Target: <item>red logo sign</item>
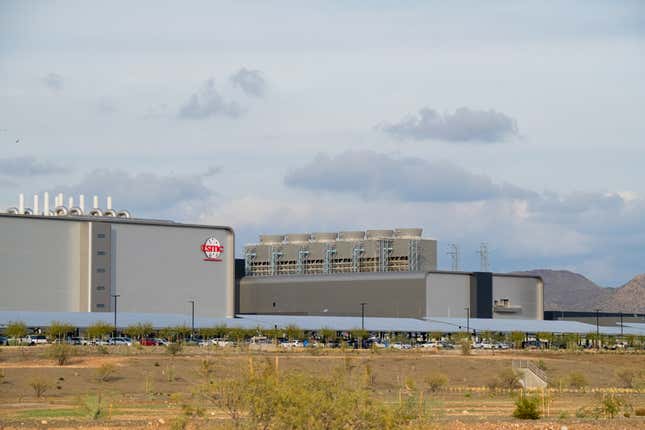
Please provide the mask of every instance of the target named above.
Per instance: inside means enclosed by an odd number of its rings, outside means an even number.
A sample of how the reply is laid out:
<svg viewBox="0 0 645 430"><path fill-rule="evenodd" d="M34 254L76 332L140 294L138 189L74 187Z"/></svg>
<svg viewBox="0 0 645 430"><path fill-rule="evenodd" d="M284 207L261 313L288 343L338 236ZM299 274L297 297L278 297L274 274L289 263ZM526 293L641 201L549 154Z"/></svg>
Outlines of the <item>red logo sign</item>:
<svg viewBox="0 0 645 430"><path fill-rule="evenodd" d="M219 241L214 237L210 236L201 246L201 250L205 255L204 261L217 261L215 262L223 261L219 258L224 251L224 247L220 245Z"/></svg>

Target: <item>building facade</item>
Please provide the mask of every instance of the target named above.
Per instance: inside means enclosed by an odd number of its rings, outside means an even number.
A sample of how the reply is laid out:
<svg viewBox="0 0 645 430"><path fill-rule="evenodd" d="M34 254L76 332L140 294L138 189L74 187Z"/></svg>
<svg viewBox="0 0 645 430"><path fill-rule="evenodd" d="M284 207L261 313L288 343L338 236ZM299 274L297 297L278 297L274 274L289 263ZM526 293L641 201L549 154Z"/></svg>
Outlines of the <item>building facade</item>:
<svg viewBox="0 0 645 430"><path fill-rule="evenodd" d="M69 211L61 211L39 215L16 213L0 213L0 310L79 312L109 312L114 310L114 296L118 295L118 310L126 312L173 313L186 313L190 308L189 300L195 300L195 315L214 317L234 317L234 234L232 228L135 219L123 217L96 215L69 215Z"/></svg>
<svg viewBox="0 0 645 430"><path fill-rule="evenodd" d="M239 281L239 314L266 314L330 316L360 316L364 306L365 315L372 317L413 318L430 319L434 317L461 317L507 319L543 320L543 283L541 278L532 276L497 274L486 272L453 272L432 271L426 272L335 273L323 276L319 275L246 276Z"/></svg>

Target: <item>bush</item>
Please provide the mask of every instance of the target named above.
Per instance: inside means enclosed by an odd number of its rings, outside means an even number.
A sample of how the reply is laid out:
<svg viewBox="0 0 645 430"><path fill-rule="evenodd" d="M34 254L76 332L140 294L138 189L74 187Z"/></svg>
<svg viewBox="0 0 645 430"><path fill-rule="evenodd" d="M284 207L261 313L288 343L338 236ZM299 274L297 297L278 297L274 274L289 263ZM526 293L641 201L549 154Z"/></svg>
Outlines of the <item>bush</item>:
<svg viewBox="0 0 645 430"><path fill-rule="evenodd" d="M35 378L31 380L30 379L29 386L34 390L34 394L35 394L37 398L41 398L44 394L50 387L50 385L47 381L42 378Z"/></svg>
<svg viewBox="0 0 645 430"><path fill-rule="evenodd" d="M431 375L426 378L426 382L430 391L434 393L440 390L448 383L448 379L446 375L438 373Z"/></svg>
<svg viewBox="0 0 645 430"><path fill-rule="evenodd" d="M583 374L579 372L572 372L569 376L569 385L571 388L578 389L583 389L589 385L587 379L584 374Z"/></svg>
<svg viewBox="0 0 645 430"><path fill-rule="evenodd" d="M97 370L97 380L100 382L106 382L110 380L113 375L115 371L115 367L113 364L109 363L103 363Z"/></svg>
<svg viewBox="0 0 645 430"><path fill-rule="evenodd" d="M614 418L619 412L624 403L621 399L613 394L607 394L602 397L600 402L600 406L602 415L608 418Z"/></svg>
<svg viewBox="0 0 645 430"><path fill-rule="evenodd" d="M85 412L86 416L92 420L96 420L100 418L102 414L102 400L100 392L95 396L91 395L80 398L79 399L80 406L82 411Z"/></svg>
<svg viewBox="0 0 645 430"><path fill-rule="evenodd" d="M504 369L498 373L496 377L488 383L488 387L493 390L496 389L505 389L512 390L520 387L520 380L518 375L511 369Z"/></svg>
<svg viewBox="0 0 645 430"><path fill-rule="evenodd" d="M25 323L21 321L12 321L8 323L5 331L6 335L10 338L21 340L20 339L26 336L27 332L27 327Z"/></svg>
<svg viewBox="0 0 645 430"><path fill-rule="evenodd" d="M513 413L513 417L520 419L530 419L535 420L540 418L541 412L539 407L540 401L539 397L535 396L521 395L515 402L516 407Z"/></svg>
<svg viewBox="0 0 645 430"><path fill-rule="evenodd" d="M178 342L174 342L169 344L166 347L166 352L171 355L174 356L181 352L183 349L183 345Z"/></svg>
<svg viewBox="0 0 645 430"><path fill-rule="evenodd" d="M470 339L466 338L467 339L462 339L460 342L460 347L462 355L469 355L471 354L472 344Z"/></svg>
<svg viewBox="0 0 645 430"><path fill-rule="evenodd" d="M54 344L49 347L48 356L53 359L61 366L67 364L70 358L74 352L73 348L69 345L65 344Z"/></svg>

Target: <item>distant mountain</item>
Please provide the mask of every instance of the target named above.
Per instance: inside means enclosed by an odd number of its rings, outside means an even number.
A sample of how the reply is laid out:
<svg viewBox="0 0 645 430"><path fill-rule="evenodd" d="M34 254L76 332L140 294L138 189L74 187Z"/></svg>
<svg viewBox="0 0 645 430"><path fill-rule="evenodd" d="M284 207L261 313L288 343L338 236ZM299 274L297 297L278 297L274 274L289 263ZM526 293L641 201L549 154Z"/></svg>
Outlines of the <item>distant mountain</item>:
<svg viewBox="0 0 645 430"><path fill-rule="evenodd" d="M544 310L583 311L590 311L596 309L609 312L645 312L645 274L638 275L621 287L615 288L600 287L586 277L570 271L560 270L539 269L514 273L538 275L544 279Z"/></svg>

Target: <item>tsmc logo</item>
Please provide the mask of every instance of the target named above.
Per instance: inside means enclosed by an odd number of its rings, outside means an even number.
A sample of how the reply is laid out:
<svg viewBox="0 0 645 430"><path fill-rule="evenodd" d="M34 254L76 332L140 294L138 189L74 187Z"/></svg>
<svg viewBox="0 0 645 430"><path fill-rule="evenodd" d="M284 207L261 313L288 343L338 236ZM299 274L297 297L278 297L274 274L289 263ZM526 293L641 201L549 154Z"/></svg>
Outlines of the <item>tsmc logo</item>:
<svg viewBox="0 0 645 430"><path fill-rule="evenodd" d="M210 236L201 246L201 250L205 255L204 261L217 261L215 262L223 261L219 258L224 251L224 247L220 245L219 241L214 237Z"/></svg>

